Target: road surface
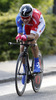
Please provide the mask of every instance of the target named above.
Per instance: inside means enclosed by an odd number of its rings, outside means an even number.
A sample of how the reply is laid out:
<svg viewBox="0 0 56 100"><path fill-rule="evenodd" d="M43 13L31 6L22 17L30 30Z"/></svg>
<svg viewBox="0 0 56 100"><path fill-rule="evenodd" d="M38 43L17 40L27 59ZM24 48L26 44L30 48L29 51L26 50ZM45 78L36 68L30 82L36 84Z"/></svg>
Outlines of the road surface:
<svg viewBox="0 0 56 100"><path fill-rule="evenodd" d="M44 76L43 79L41 87L38 93L34 93L33 89L32 88L31 83L29 83L26 87L26 89L24 93L21 97L18 96L15 89L15 83L13 82L9 82L1 84L0 85L0 100L56 100L56 75L52 75L54 76L50 75L48 76Z"/></svg>

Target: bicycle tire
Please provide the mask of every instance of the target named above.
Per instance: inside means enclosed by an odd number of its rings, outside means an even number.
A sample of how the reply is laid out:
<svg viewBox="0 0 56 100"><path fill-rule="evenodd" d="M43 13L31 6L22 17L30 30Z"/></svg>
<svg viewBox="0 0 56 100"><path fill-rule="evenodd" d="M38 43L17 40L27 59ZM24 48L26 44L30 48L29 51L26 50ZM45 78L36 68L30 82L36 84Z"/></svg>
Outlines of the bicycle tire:
<svg viewBox="0 0 56 100"><path fill-rule="evenodd" d="M20 77L19 78L20 73L17 77L18 72L19 74L20 72L21 67L22 68L21 64L22 64L22 60L20 65L21 66L18 66L20 62L21 59L24 58L23 55L23 53L21 53L18 58L16 66L15 77L15 83L16 91L19 96L22 96L25 90L26 85L27 81L27 74L26 65L25 68L25 82L23 86L22 90L19 89L21 85L22 84L19 84L21 80L22 76ZM22 72L21 75L23 75ZM18 76L18 80L17 78ZM26 59L25 58L25 60L26 60ZM18 85L19 85L19 86L18 87Z"/></svg>
<svg viewBox="0 0 56 100"><path fill-rule="evenodd" d="M34 92L38 92L40 88L42 82L43 74L43 60L40 50L38 54L39 54L39 61L41 61L41 68L42 72L35 75L33 79L32 80L32 87ZM34 67L34 60L33 62L33 67ZM34 68L33 68L33 69L34 69Z"/></svg>

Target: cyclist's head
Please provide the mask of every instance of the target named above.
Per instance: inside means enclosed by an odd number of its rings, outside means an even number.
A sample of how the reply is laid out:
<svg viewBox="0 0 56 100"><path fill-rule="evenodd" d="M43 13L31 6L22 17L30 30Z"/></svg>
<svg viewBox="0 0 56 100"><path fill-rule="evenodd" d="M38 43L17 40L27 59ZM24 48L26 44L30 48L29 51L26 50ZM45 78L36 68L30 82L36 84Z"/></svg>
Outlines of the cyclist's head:
<svg viewBox="0 0 56 100"><path fill-rule="evenodd" d="M30 20L32 16L33 9L31 5L29 4L23 4L20 9L20 11L19 9L20 15L22 19L25 24L29 23Z"/></svg>

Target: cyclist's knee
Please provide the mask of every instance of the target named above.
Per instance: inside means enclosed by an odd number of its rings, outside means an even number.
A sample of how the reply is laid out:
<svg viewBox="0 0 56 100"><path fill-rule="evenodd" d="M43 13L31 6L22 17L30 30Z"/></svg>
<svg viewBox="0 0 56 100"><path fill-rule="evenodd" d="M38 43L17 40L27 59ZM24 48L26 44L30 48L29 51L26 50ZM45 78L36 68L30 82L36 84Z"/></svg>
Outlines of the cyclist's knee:
<svg viewBox="0 0 56 100"><path fill-rule="evenodd" d="M29 43L34 44L36 43L36 40L33 40L33 41Z"/></svg>
<svg viewBox="0 0 56 100"><path fill-rule="evenodd" d="M35 44L36 45L32 45L31 48L35 48L37 45L38 47L37 42L36 40L35 40L31 42L31 44Z"/></svg>

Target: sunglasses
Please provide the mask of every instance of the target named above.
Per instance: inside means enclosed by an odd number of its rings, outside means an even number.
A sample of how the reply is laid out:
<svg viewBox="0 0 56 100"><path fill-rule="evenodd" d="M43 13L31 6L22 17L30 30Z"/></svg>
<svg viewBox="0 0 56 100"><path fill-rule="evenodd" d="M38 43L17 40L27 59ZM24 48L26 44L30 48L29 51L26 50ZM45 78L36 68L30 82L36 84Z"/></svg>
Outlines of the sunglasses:
<svg viewBox="0 0 56 100"><path fill-rule="evenodd" d="M31 16L27 17L23 17L21 16L22 19L29 19L30 17Z"/></svg>

